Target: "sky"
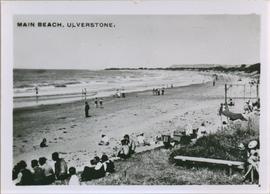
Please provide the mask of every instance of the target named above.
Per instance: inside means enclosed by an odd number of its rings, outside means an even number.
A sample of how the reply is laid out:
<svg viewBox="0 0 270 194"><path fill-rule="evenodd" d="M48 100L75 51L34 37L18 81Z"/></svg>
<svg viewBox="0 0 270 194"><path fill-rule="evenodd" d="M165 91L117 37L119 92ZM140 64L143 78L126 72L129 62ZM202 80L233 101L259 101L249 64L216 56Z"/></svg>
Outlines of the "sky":
<svg viewBox="0 0 270 194"><path fill-rule="evenodd" d="M47 69L101 69L113 67L168 67L173 65L192 64L220 64L224 65L245 64L251 64L260 62L260 16L253 14L249 15L156 15L140 16L136 15L110 16L73 15L65 16L47 16L19 15L14 17L14 68ZM66 24L74 22L101 22L112 23L116 27L110 28L68 28ZM61 22L64 27L50 28L52 27L17 27L17 22L55 22Z"/></svg>

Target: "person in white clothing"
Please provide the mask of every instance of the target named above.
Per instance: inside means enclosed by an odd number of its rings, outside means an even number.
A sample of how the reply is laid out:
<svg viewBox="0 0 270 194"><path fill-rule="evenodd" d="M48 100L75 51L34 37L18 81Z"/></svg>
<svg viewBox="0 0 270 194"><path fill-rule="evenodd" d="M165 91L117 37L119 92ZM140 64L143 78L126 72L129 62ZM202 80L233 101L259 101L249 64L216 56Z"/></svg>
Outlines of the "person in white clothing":
<svg viewBox="0 0 270 194"><path fill-rule="evenodd" d="M197 139L198 138L205 136L207 134L207 130L205 126L205 125L204 121L199 128L198 133Z"/></svg>
<svg viewBox="0 0 270 194"><path fill-rule="evenodd" d="M69 170L70 177L69 181L69 185L80 185L80 183L79 179L76 174L76 170L75 167L70 167Z"/></svg>

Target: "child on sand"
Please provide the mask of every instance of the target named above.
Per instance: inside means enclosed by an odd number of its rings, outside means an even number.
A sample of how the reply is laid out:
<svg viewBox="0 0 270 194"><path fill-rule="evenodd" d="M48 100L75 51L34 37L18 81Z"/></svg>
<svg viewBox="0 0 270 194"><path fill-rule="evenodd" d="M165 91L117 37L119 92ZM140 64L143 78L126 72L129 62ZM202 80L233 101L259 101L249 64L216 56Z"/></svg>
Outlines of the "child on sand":
<svg viewBox="0 0 270 194"><path fill-rule="evenodd" d="M76 168L74 167L70 167L69 170L70 179L69 180L69 184L67 185L80 185L79 179L76 174Z"/></svg>

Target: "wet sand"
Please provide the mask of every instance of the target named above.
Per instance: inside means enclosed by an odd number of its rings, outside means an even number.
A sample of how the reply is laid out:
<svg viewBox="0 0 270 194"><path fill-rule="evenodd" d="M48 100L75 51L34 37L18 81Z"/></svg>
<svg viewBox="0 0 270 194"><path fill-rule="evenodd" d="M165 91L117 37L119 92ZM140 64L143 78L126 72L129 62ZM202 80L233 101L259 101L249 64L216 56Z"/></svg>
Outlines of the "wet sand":
<svg viewBox="0 0 270 194"><path fill-rule="evenodd" d="M104 108L95 108L93 100L89 100L90 104L90 113L91 117L85 119L84 112L84 101L80 101L69 103L14 109L13 118L14 131L13 132L13 148L14 164L20 160L26 160L29 166L31 160L44 156L51 160L51 154L56 151L67 161L69 166L75 166L79 172L95 155L100 155L104 152L110 156L116 153L116 147L119 146L120 140L125 134L129 134L134 140L137 134L144 133L146 138L150 141L157 135L166 134L170 134L179 127L184 127L187 123L191 124L193 128L198 128L203 121L205 123L209 133L214 132L220 128L221 124L220 117L217 115L220 103L224 102L224 82L231 83L237 81L237 76L222 75L213 88L212 82L182 87L165 89L165 96L153 96L152 91L135 92L127 94L125 98L120 98L108 97L103 99ZM102 134L106 134L110 139L110 145L106 146L98 146ZM48 147L40 148L39 145L43 138L47 138ZM138 148L139 151L145 148Z"/></svg>

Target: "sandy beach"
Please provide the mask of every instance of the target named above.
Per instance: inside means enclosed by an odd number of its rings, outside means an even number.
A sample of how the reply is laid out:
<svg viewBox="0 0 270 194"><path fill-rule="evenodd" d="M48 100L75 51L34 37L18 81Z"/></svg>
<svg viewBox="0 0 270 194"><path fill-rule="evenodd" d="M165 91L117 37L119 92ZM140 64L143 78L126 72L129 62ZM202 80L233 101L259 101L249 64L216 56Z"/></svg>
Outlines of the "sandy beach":
<svg viewBox="0 0 270 194"><path fill-rule="evenodd" d="M164 96L153 96L152 91L147 91L128 93L125 98L115 98L111 96L104 99L104 108L95 108L93 100L89 100L90 104L90 113L91 117L85 119L84 112L84 101L78 101L75 102L51 105L44 105L35 107L21 108L14 109L13 120L14 129L13 134L13 148L14 164L20 160L26 160L29 166L31 160L44 156L51 160L51 154L56 151L67 161L69 166L75 166L78 171L83 169L95 155L101 155L103 152L110 156L116 153L116 147L119 146L120 140L125 134L130 134L131 138L135 139L137 134L144 133L146 138L150 141L158 135L165 134L170 134L179 127L184 127L187 123L191 124L194 129L198 127L204 122L209 133L214 132L220 128L221 124L220 118L217 114L220 103L224 102L224 83L236 83L239 76L220 74L219 79L214 87L211 82L209 82L182 87L178 87L166 89ZM106 146L98 146L102 134L106 134L110 139L110 145ZM43 138L47 138L48 147L40 148L39 145ZM243 78L241 82L245 82L249 78ZM138 152L146 148L137 148Z"/></svg>

